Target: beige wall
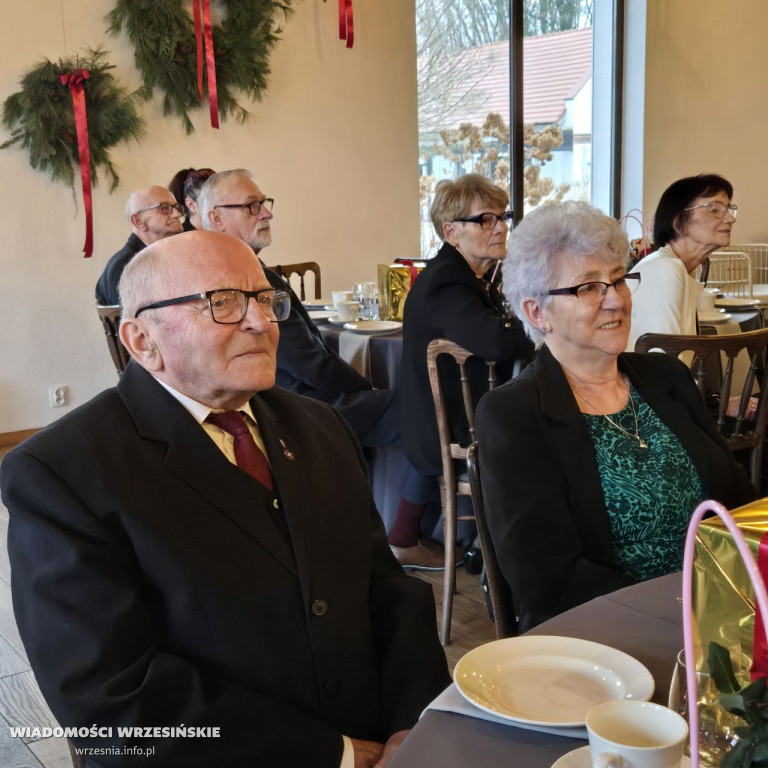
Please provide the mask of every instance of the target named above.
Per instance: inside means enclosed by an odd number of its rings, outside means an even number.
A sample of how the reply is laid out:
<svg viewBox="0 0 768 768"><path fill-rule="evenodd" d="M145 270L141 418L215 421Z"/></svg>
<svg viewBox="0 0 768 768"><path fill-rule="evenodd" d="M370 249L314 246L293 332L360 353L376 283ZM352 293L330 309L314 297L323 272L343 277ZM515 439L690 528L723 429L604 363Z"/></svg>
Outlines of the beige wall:
<svg viewBox="0 0 768 768"><path fill-rule="evenodd" d="M719 0L648 0L645 111L644 169L625 166L625 173L644 172L644 211L646 221L650 221L660 194L673 181L681 177L707 171L720 173L734 184L734 200L739 206L739 217L733 232L733 242L768 242L768 218L766 206L766 183L768 179L768 118L766 38L768 27L768 3L763 0L735 0L725 4Z"/></svg>
<svg viewBox="0 0 768 768"><path fill-rule="evenodd" d="M150 184L166 184L178 169L185 166L248 167L255 172L264 191L276 199L273 246L263 254L268 263L316 260L322 267L325 292L360 279L375 279L375 264L400 256L418 256L418 184L414 15L412 2L354 2L356 46L350 51L337 38L337 3L318 0L294 0L295 10L271 59L271 87L263 102L249 105L254 119L243 127L229 120L218 132L209 127L201 110L194 118L198 133L187 138L174 118L163 118L155 101L143 107L149 130L141 146L119 146L113 153L122 184L112 197L103 187L95 192L95 255L90 261L82 258L84 228L79 189L77 211L68 188L31 169L22 149L0 151L0 209L2 217L0 329L0 433L40 426L70 410L48 406L48 385L68 385L74 407L117 380L93 305L93 287L107 260L124 242L129 232L122 210L131 190ZM108 48L120 82L133 89L140 84L126 40L107 38L102 18L114 4L109 0L36 0L30 3L8 4L0 30L0 99L16 90L21 73L43 55L55 60L64 55L64 36L70 51L103 44Z"/></svg>

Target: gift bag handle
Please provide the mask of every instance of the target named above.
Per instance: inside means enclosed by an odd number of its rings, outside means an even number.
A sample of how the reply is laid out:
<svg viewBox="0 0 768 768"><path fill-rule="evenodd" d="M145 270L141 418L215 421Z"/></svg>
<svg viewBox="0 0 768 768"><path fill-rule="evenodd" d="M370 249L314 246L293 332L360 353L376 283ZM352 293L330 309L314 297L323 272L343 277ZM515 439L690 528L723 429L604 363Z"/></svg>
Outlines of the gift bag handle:
<svg viewBox="0 0 768 768"><path fill-rule="evenodd" d="M693 564L696 538L700 522L706 513L714 512L721 518L736 544L755 591L760 612L763 617L768 617L768 594L756 562L742 533L732 516L724 506L718 502L710 500L701 503L696 509L689 524L685 545L682 583L683 587L683 628L688 702L696 702L697 682L694 655L692 596ZM691 751L691 768L699 768L698 706L689 706L689 723ZM768 640L768 621L764 625Z"/></svg>

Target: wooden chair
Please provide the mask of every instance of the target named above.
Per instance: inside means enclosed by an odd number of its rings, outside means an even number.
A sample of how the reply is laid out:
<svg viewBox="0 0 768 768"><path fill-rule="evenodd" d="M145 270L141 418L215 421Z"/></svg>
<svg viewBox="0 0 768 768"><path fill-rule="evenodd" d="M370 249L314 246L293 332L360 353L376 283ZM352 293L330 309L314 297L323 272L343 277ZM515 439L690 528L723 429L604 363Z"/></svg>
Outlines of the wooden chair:
<svg viewBox="0 0 768 768"><path fill-rule="evenodd" d="M97 305L97 311L103 327L111 357L115 366L118 376L120 376L124 370L130 359L130 355L125 348L119 338L118 332L120 320L120 305Z"/></svg>
<svg viewBox="0 0 768 768"><path fill-rule="evenodd" d="M320 268L318 264L314 262L306 262L293 264L279 265L270 268L290 283L290 276L298 273L300 281L299 289L300 287L299 297L302 302L306 300L305 281L305 274L311 271L314 275L314 299L320 299L322 295L321 290L321 277Z"/></svg>
<svg viewBox="0 0 768 768"><path fill-rule="evenodd" d="M471 441L474 441L475 427L474 404L465 365L472 353L447 339L439 338L431 341L427 349L427 365L437 420L443 472L438 479L440 491L443 521L445 562L444 567L444 582L441 627L441 641L443 645L449 645L453 598L455 591L455 555L458 520L474 519L473 516L457 516L458 496L470 496L471 492L466 470L466 455L468 446L457 443L451 433L443 386L438 365L438 358L442 355L448 355L456 361L461 382L464 409ZM489 389L494 389L496 382L495 362L488 362L489 374Z"/></svg>
<svg viewBox="0 0 768 768"><path fill-rule="evenodd" d="M478 442L474 440L467 450L466 461L473 507L482 551L488 592L493 611L496 634L499 639L518 635L518 624L512 591L501 571L485 515L480 478Z"/></svg>
<svg viewBox="0 0 768 768"><path fill-rule="evenodd" d="M756 492L761 496L762 471L764 444L768 419L768 380L766 376L765 355L768 344L768 328L738 334L705 336L691 335L643 334L636 342L635 351L644 352L657 348L676 356L688 350L695 354L692 369L699 389L703 397L706 391L705 384L709 358L715 355L715 364L719 366L721 354L725 364L719 394L717 427L732 452L749 451L749 477ZM741 391L738 412L735 420L725 417L733 381L734 361L742 350L746 350L750 362ZM744 419L756 379L760 384L760 391L755 419L751 421Z"/></svg>

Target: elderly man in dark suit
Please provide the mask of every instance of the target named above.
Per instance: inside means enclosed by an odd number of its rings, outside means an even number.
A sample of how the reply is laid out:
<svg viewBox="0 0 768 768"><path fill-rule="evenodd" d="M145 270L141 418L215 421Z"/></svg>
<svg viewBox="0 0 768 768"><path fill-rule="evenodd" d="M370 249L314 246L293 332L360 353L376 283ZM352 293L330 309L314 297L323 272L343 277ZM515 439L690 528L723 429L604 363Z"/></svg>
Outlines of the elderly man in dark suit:
<svg viewBox="0 0 768 768"><path fill-rule="evenodd" d="M398 412L393 400L394 390L374 390L369 382L335 352L324 344L319 331L285 280L263 265L267 279L273 287L290 292L292 297L291 314L281 327L281 341L277 358L277 384L287 389L331 404L345 417L363 446L372 447L399 443ZM265 197L249 170L239 169L217 173L207 180L200 193L198 204L205 229L227 233L245 241L257 255L272 242L271 227L273 199Z"/></svg>
<svg viewBox="0 0 768 768"><path fill-rule="evenodd" d="M122 248L111 257L97 283L95 292L97 303L104 305L119 305L118 285L122 272L135 255L150 244L183 231L184 210L169 190L161 186L152 186L136 190L130 195L126 205L125 216L131 225L132 233Z"/></svg>
<svg viewBox="0 0 768 768"><path fill-rule="evenodd" d="M212 232L190 232L157 243L142 251L127 267L120 284L123 307L120 337L134 358L118 384L22 444L3 460L0 484L10 514L9 541L15 616L29 659L46 700L63 727L100 728L100 733L76 739L77 746L103 750L87 755L88 765L187 768L277 766L384 766L428 701L450 682L436 634L434 604L429 586L405 576L388 548L382 523L372 502L360 449L346 423L327 405L274 387L278 325L287 313L287 295L271 288L252 250L235 238Z"/></svg>

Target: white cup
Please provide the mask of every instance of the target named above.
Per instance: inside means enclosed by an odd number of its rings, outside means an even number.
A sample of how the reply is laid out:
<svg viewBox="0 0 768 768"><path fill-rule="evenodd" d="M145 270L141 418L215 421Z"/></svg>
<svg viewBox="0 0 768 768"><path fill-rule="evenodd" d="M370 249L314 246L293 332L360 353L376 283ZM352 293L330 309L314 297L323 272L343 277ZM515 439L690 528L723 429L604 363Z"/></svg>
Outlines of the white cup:
<svg viewBox="0 0 768 768"><path fill-rule="evenodd" d="M340 302L350 302L353 298L353 291L349 290L343 291L331 291L332 300L334 305L337 309Z"/></svg>
<svg viewBox="0 0 768 768"><path fill-rule="evenodd" d="M715 311L715 303L717 294L706 290L698 295L696 304L698 312L711 312Z"/></svg>
<svg viewBox="0 0 768 768"><path fill-rule="evenodd" d="M593 768L679 768L688 731L687 723L681 715L666 707L650 702L630 700L607 701L594 707L587 713L586 722Z"/></svg>
<svg viewBox="0 0 768 768"><path fill-rule="evenodd" d="M357 319L359 310L359 304L355 301L345 300L347 301L340 301L336 303L336 309L338 317L340 321L349 322Z"/></svg>

